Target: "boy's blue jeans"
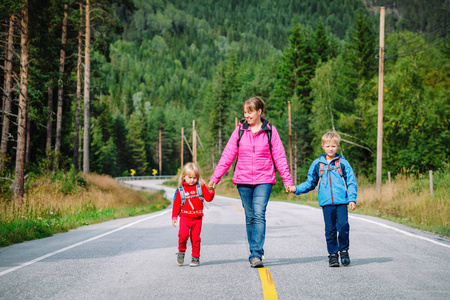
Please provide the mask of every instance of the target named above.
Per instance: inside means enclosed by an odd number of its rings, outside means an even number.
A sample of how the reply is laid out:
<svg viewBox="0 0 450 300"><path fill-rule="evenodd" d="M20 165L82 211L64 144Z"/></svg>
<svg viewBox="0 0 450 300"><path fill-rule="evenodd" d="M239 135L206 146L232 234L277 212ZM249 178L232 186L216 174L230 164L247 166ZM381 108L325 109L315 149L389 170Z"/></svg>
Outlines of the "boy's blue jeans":
<svg viewBox="0 0 450 300"><path fill-rule="evenodd" d="M349 248L349 233L350 227L348 221L348 215L347 204L341 205L330 205L322 207L325 224L325 233L327 245L327 249L329 254L335 254L339 251L347 251Z"/></svg>
<svg viewBox="0 0 450 300"><path fill-rule="evenodd" d="M272 184L247 185L243 184L238 184L237 187L245 211L247 236L250 250L249 262L255 257L257 257L261 259L264 254L263 246L265 241L266 223L265 215L267 206L272 189Z"/></svg>

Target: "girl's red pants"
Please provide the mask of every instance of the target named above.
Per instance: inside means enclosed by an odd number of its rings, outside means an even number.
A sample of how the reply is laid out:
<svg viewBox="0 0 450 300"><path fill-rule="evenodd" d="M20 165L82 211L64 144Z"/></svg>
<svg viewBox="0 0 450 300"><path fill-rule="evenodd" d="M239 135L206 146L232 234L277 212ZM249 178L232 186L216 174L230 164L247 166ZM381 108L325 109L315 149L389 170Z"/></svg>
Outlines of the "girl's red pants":
<svg viewBox="0 0 450 300"><path fill-rule="evenodd" d="M200 248L201 240L200 236L202 224L202 218L198 218L180 217L179 228L179 244L178 248L179 252L185 252L187 247L187 242L189 238L191 239L192 249L192 257L200 257Z"/></svg>

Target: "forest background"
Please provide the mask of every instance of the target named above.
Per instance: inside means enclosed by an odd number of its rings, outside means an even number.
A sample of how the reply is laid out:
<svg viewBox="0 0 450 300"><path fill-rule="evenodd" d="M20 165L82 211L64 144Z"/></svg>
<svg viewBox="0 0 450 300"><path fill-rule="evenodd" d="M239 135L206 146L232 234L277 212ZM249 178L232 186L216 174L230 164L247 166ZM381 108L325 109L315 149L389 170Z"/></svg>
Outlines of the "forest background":
<svg viewBox="0 0 450 300"><path fill-rule="evenodd" d="M202 147L198 147L198 161L205 175L211 174L235 125L235 119L243 118L242 103L251 96L261 96L267 104L266 117L278 130L289 156L287 102L291 103L294 172L298 183L304 180L310 164L321 152L320 138L327 130L337 130L343 138L340 151L350 162L360 182L372 183L375 178L377 135L378 69L380 6L386 7L385 31L383 149L383 179L400 174L419 177L430 171L448 173L450 149L449 114L450 61L449 28L450 3L446 0L381 1L315 0L296 1L154 0L91 0L90 35L92 42L90 57L89 156L83 152L85 131L83 127L86 95L79 91L79 82L85 80L79 70L85 67L84 41L86 37L85 2L48 0L30 1L4 1L0 4L1 40L5 48L0 57L2 88L2 137L0 183L2 201L11 199L17 159L18 120L22 83L20 79L21 40L21 9L27 3L29 15L29 45L25 181L26 190L33 186L33 179L48 171L67 170L83 170L83 156L88 158L89 167L84 173L106 174L114 177L130 175L131 168L139 175L150 175L154 169L161 175L175 175L180 168L182 146L184 162L193 160L188 146L181 142L181 127L192 146L192 121L196 120L196 128ZM6 49L11 28L13 32L13 56L9 59ZM12 86L7 90L8 61L12 64ZM65 12L67 29L63 30ZM13 14L17 20L11 27ZM163 152L159 158L159 142ZM8 102L11 106L8 112L5 107ZM5 119L12 120L6 127ZM65 55L61 60L61 49Z"/></svg>

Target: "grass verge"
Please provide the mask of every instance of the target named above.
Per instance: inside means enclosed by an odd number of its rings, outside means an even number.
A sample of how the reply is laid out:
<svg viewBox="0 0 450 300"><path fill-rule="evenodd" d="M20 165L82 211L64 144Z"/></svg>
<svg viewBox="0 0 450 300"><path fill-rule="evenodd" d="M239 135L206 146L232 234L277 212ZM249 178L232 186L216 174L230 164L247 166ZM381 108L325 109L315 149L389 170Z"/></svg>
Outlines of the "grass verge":
<svg viewBox="0 0 450 300"><path fill-rule="evenodd" d="M145 214L161 210L168 206L170 202L164 198L162 192L153 194L132 190L121 185L112 178L107 176L92 174L80 176L71 171L66 174L60 173L37 176L30 179L28 189L23 204L19 206L15 205L10 196L2 195L0 199L0 247L29 240L47 237L60 232L64 232L81 226L103 222L108 220Z"/></svg>

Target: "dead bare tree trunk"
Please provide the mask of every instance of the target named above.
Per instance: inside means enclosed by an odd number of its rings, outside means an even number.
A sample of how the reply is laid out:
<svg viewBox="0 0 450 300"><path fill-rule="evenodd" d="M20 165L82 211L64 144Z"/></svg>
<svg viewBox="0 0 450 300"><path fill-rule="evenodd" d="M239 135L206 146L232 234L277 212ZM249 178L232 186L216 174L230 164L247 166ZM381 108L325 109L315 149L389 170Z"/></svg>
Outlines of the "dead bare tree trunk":
<svg viewBox="0 0 450 300"><path fill-rule="evenodd" d="M74 137L74 151L73 158L75 170L80 170L79 163L79 140L80 118L81 96L81 84L82 52L82 44L83 22L81 17L83 14L83 6L80 2L80 26L78 38L78 47L77 70L77 75L76 98L75 112Z"/></svg>
<svg viewBox="0 0 450 300"><path fill-rule="evenodd" d="M51 154L52 148L51 150L52 142L52 127L53 121L52 123L53 111L53 84L49 84L48 89L48 106L47 123L47 127L46 148L46 152L47 160L50 161Z"/></svg>
<svg viewBox="0 0 450 300"><path fill-rule="evenodd" d="M2 131L1 135L0 152L0 171L3 171L6 167L6 157L7 153L8 145L7 146L10 124L10 118L11 108L12 82L13 84L12 75L12 71L13 51L15 15L13 13L10 18L9 27L7 47L5 59L5 79L4 84L3 109Z"/></svg>
<svg viewBox="0 0 450 300"><path fill-rule="evenodd" d="M25 155L26 121L27 110L28 90L28 56L29 52L28 39L28 0L26 0L22 9L21 32L21 46L20 69L20 91L18 113L18 123L17 140L16 161L14 191L14 199L16 205L22 205L24 192L24 171Z"/></svg>
<svg viewBox="0 0 450 300"><path fill-rule="evenodd" d="M85 13L86 17L85 42L85 57L84 96L84 128L83 151L83 174L89 174L89 154L90 138L89 140L90 132L90 97L89 93L90 85L90 35L91 31L90 24L90 0L86 0L86 9Z"/></svg>
<svg viewBox="0 0 450 300"><path fill-rule="evenodd" d="M61 143L62 121L63 97L63 88L64 90L63 80L65 61L65 54L64 45L66 44L67 34L67 25L68 15L67 11L68 7L68 4L64 4L64 15L62 27L62 40L61 38L62 47L60 51L60 59L59 74L58 91L57 114L56 130L55 151L55 159L54 164L56 170L59 166L60 153Z"/></svg>

